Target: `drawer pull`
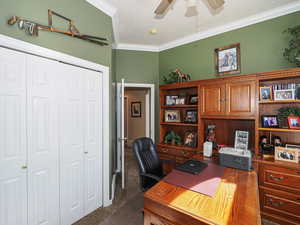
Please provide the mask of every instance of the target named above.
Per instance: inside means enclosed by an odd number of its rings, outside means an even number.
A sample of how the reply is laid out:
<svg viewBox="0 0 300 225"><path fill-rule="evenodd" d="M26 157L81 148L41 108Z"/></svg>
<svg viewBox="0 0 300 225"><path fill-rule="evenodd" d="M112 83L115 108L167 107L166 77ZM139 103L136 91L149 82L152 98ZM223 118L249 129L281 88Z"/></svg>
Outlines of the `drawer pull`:
<svg viewBox="0 0 300 225"><path fill-rule="evenodd" d="M272 180L277 181L281 181L285 178L281 176L282 177L276 177L272 175L269 176Z"/></svg>
<svg viewBox="0 0 300 225"><path fill-rule="evenodd" d="M270 198L269 202L272 206L279 207L283 205L284 203L280 201L278 202L276 202L271 199Z"/></svg>
<svg viewBox="0 0 300 225"><path fill-rule="evenodd" d="M295 199L297 200L295 201L300 201L300 197L299 197Z"/></svg>
<svg viewBox="0 0 300 225"><path fill-rule="evenodd" d="M300 174L300 171L296 171L297 174Z"/></svg>
<svg viewBox="0 0 300 225"><path fill-rule="evenodd" d="M187 156L190 154L187 152L182 151L182 155L186 157Z"/></svg>
<svg viewBox="0 0 300 225"><path fill-rule="evenodd" d="M162 149L162 152L167 153L168 151L168 149Z"/></svg>

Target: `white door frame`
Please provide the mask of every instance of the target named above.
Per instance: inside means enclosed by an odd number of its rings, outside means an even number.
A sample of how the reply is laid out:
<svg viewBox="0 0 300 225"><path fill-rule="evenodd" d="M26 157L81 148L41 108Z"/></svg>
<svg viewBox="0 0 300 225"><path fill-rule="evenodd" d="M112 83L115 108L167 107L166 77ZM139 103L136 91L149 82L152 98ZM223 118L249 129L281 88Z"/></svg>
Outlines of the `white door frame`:
<svg viewBox="0 0 300 225"><path fill-rule="evenodd" d="M150 115L146 116L146 129L147 127L147 122L149 127L150 125L150 130L149 137L151 137L153 141L154 139L155 141L155 84L139 83L124 83L124 88L130 87L150 89L150 93L146 93L145 110L149 110L149 101L150 103ZM117 83L117 106L116 108L118 112L121 110L118 103L119 103L120 95L121 83ZM119 151L119 141L118 139L117 150L117 171L115 172L121 172L121 163L118 151ZM120 133L121 125L118 116L117 125L117 138L121 137ZM119 115L119 113L116 114Z"/></svg>
<svg viewBox="0 0 300 225"><path fill-rule="evenodd" d="M110 150L111 146L110 139L110 135L109 118L110 114L109 110L110 94L109 89L110 85L109 80L109 67L98 64L82 59L63 53L52 50L32 44L13 38L0 34L0 47L4 47L12 49L39 56L45 57L50 59L67 63L101 72L103 74L102 77L102 117L103 130L102 135L102 149L103 149L102 153L103 183L101 184L103 187L103 202L99 203L99 205L107 206L112 204L112 198L110 198L110 193L111 189L110 178L110 168L111 164L110 157Z"/></svg>

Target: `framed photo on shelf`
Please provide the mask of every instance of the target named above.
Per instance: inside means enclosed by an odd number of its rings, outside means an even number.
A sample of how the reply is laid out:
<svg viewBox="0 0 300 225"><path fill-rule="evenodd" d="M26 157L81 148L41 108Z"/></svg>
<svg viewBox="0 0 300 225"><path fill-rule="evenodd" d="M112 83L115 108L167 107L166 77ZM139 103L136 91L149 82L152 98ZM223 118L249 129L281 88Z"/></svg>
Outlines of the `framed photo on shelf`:
<svg viewBox="0 0 300 225"><path fill-rule="evenodd" d="M289 128L292 129L300 129L300 117L290 117L286 118L288 119Z"/></svg>
<svg viewBox="0 0 300 225"><path fill-rule="evenodd" d="M283 161L287 162L298 163L299 161L299 150L294 148L293 148L275 147L275 160Z"/></svg>
<svg viewBox="0 0 300 225"><path fill-rule="evenodd" d="M196 147L197 145L197 133L195 132L189 131L185 133L184 142L184 146L192 147Z"/></svg>
<svg viewBox="0 0 300 225"><path fill-rule="evenodd" d="M260 100L263 101L267 101L272 100L272 87L260 87Z"/></svg>
<svg viewBox="0 0 300 225"><path fill-rule="evenodd" d="M235 143L234 147L237 149L248 150L249 134L249 132L248 131L244 131L236 130L235 133Z"/></svg>
<svg viewBox="0 0 300 225"><path fill-rule="evenodd" d="M240 45L241 44L238 43L230 45L220 48L216 48L215 51L215 62L216 74L218 75L235 74L240 73Z"/></svg>
<svg viewBox="0 0 300 225"><path fill-rule="evenodd" d="M165 110L165 122L181 122L180 115L180 111L178 110Z"/></svg>
<svg viewBox="0 0 300 225"><path fill-rule="evenodd" d="M186 97L179 97L175 99L175 105L184 105L186 102Z"/></svg>
<svg viewBox="0 0 300 225"><path fill-rule="evenodd" d="M274 90L274 100L280 101L281 100L294 100L295 98L295 90L293 89L286 89L284 90Z"/></svg>
<svg viewBox="0 0 300 225"><path fill-rule="evenodd" d="M198 96L196 95L191 95L189 98L189 104L198 104Z"/></svg>
<svg viewBox="0 0 300 225"><path fill-rule="evenodd" d="M186 110L185 121L185 122L190 123L197 123L197 121L198 115L197 110Z"/></svg>
<svg viewBox="0 0 300 225"><path fill-rule="evenodd" d="M131 102L131 117L141 117L141 102Z"/></svg>
<svg viewBox="0 0 300 225"><path fill-rule="evenodd" d="M279 126L278 120L278 116L276 115L262 115L261 118L262 127L265 128L278 128Z"/></svg>
<svg viewBox="0 0 300 225"><path fill-rule="evenodd" d="M176 95L166 95L165 98L165 105L170 106L171 105L175 105L176 103L176 99L180 96Z"/></svg>

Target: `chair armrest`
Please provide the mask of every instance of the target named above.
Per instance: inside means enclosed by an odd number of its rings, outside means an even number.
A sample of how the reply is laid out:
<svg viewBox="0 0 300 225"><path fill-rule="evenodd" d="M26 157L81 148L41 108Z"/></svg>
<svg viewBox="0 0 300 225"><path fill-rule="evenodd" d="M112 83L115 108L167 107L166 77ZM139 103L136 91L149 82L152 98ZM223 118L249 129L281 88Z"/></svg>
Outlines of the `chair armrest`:
<svg viewBox="0 0 300 225"><path fill-rule="evenodd" d="M161 179L161 178L155 175L146 173L140 173L140 176L148 177L153 179L157 181L160 181Z"/></svg>

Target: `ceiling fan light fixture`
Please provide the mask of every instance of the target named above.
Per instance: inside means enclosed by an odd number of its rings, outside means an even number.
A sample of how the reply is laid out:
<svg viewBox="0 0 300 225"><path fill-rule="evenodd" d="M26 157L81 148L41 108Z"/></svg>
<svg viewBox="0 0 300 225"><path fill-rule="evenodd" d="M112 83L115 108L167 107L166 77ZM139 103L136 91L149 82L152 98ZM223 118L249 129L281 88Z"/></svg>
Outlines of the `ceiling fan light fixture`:
<svg viewBox="0 0 300 225"><path fill-rule="evenodd" d="M207 0L207 2L210 6L212 9L216 10L223 6L225 2L224 0Z"/></svg>
<svg viewBox="0 0 300 225"><path fill-rule="evenodd" d="M197 6L196 1L197 0L187 0L187 8L196 7Z"/></svg>

